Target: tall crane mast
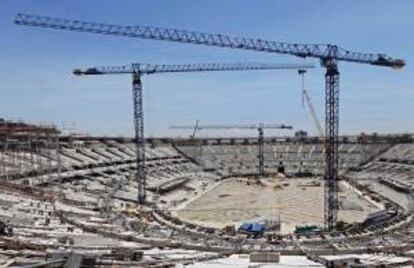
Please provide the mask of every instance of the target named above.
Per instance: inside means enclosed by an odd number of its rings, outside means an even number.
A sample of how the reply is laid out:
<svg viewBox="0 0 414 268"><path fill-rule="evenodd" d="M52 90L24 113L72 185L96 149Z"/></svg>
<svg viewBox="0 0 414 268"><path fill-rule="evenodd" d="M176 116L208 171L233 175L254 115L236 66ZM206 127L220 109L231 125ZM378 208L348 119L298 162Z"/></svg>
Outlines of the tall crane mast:
<svg viewBox="0 0 414 268"><path fill-rule="evenodd" d="M322 67L326 68L325 77L325 124L326 150L325 157L327 165L325 171L325 204L324 213L325 229L334 230L336 226L338 210L338 146L339 140L338 136L339 124L339 76L338 61L367 64L395 68L402 68L406 63L401 59L395 59L383 54L353 52L332 44L296 44L258 39L233 37L225 35L190 31L168 28L141 26L124 26L58 18L18 13L15 19L15 24L73 31L147 39L177 42L255 51L290 55L305 58L315 58L320 60Z"/></svg>
<svg viewBox="0 0 414 268"><path fill-rule="evenodd" d="M281 70L290 69L295 70L303 68L313 68L313 65L295 64L276 64L254 63L240 63L220 64L216 63L196 64L170 65L158 65L136 63L123 66L109 66L95 67L84 69L77 69L73 70L73 74L78 75L100 75L123 74L132 74L132 82L134 122L136 153L136 179L138 183L138 204L146 204L146 187L147 183L146 176L145 151L144 125L143 104L143 89L141 80L141 76L156 73L173 73L194 72L217 71L235 71L258 70L266 70L277 69Z"/></svg>
<svg viewBox="0 0 414 268"><path fill-rule="evenodd" d="M206 130L239 129L257 129L258 133L258 171L256 175L261 176L265 175L264 164L264 129L292 129L294 127L283 124L277 125L279 124L268 124L261 123L257 124L243 124L221 125L207 125L201 126L197 124L196 126L182 126L178 125L170 126L171 129L192 129L196 128L198 130Z"/></svg>

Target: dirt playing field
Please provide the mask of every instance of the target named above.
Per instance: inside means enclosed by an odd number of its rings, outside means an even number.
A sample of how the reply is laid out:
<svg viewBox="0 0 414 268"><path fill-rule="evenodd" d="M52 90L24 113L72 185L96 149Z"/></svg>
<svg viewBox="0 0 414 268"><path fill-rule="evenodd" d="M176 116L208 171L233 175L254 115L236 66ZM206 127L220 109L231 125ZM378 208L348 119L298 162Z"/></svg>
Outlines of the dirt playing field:
<svg viewBox="0 0 414 268"><path fill-rule="evenodd" d="M178 216L186 221L196 223L201 225L220 228L230 224L238 224L245 221L256 220L279 220L283 223L281 233L290 233L296 225L307 224L323 225L324 201L324 193L323 182L312 179L286 179L282 178L262 179L259 184L248 184L247 180L234 178L226 181L187 204L183 209L177 212ZM341 209L339 213L339 219L349 222L365 220L366 215L379 209L359 196L347 185L341 183L339 196Z"/></svg>

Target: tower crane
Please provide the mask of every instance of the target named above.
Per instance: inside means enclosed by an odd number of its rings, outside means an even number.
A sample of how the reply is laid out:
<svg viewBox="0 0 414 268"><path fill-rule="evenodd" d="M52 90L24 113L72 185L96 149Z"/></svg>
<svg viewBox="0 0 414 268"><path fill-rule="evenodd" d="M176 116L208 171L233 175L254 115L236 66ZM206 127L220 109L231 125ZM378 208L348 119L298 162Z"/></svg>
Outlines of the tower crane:
<svg viewBox="0 0 414 268"><path fill-rule="evenodd" d="M299 71L298 69L298 74L301 75L302 79L302 101L303 105L306 103L308 107L310 113L316 127L319 135L321 139L324 139L324 131L322 126L321 125L315 110L314 106L306 89L305 90L304 81L304 75L306 72L306 70L304 69L300 69Z"/></svg>
<svg viewBox="0 0 414 268"><path fill-rule="evenodd" d="M199 128L199 120L196 120L195 125L194 124L192 135L189 137L192 139L194 139Z"/></svg>
<svg viewBox="0 0 414 268"><path fill-rule="evenodd" d="M316 113L314 106L308 93L306 89L305 90L304 77L306 71L305 69L301 69L297 71L300 76L301 74L302 89L301 87L302 93L302 105L307 105L309 111L316 128L318 132L321 143L323 150L326 150L326 144L324 132L323 128ZM325 159L321 158L320 164L314 169L318 170L320 166L324 166L325 162Z"/></svg>
<svg viewBox="0 0 414 268"><path fill-rule="evenodd" d="M197 128L197 130L208 130L229 129L257 129L258 133L258 172L258 176L262 176L265 174L264 165L264 129L292 129L294 127L283 124L268 124L260 123L258 124L244 124L222 125L203 125L205 126L196 125L196 127L192 126L170 126L171 129L192 129Z"/></svg>
<svg viewBox="0 0 414 268"><path fill-rule="evenodd" d="M237 63L223 64L213 63L199 64L167 65L157 65L134 63L134 64L122 66L109 66L95 67L84 69L74 69L72 74L79 75L100 75L123 74L132 74L132 81L134 121L135 133L136 157L136 179L138 183L138 204L145 204L146 200L146 183L145 149L144 126L142 86L141 76L157 73L172 73L193 72L216 71L244 71L248 70L291 69L295 70L303 68L313 68L313 65L297 64L276 64L254 63Z"/></svg>
<svg viewBox="0 0 414 268"><path fill-rule="evenodd" d="M339 140L338 136L339 124L339 70L338 65L340 61L365 64L395 68L401 68L406 64L403 60L389 57L384 54L353 52L332 44L297 44L259 39L233 37L225 35L190 31L168 28L141 26L126 26L65 19L19 13L15 18L15 24L73 31L147 39L168 41L193 44L264 52L296 56L302 58L315 58L320 60L322 67L326 69L325 76L325 127L326 149L325 158L327 166L325 170L325 202L324 213L325 229L334 230L336 226L338 210L338 148Z"/></svg>

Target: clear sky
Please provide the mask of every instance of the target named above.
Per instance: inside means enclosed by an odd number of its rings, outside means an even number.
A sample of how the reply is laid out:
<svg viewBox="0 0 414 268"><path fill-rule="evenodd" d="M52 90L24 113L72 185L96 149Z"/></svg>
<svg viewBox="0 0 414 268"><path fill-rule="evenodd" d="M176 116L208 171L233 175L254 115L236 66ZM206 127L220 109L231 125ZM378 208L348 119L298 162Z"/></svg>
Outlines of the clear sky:
<svg viewBox="0 0 414 268"><path fill-rule="evenodd" d="M0 117L38 122L72 125L74 121L78 132L101 135L133 135L131 76L74 77L71 73L72 68L106 65L124 65L132 62L155 63L189 63L257 61L275 63L314 63L319 67L307 72L306 85L321 120L324 120L324 73L317 60L305 60L274 54L136 39L18 26L13 23L14 15L19 12L118 24L160 26L296 43L332 43L353 51L381 53L406 60L407 66L401 71L380 67L349 63L340 63L341 79L340 134L350 134L364 132L394 133L399 132L414 132L414 47L414 0L400 1L354 1L236 0L212 0L206 1L182 0L125 0L119 1L90 0L50 1L34 0L2 0L0 6L0 74L1 80ZM157 74L143 77L146 136L160 136L188 134L167 129L171 124L193 124L197 118L203 124L250 123L284 123L316 134L315 127L307 110L301 106L300 78L295 71L275 71L266 71L171 74ZM202 133L206 135L239 135L256 133L228 131L224 133ZM276 131L272 134L291 134L292 132Z"/></svg>

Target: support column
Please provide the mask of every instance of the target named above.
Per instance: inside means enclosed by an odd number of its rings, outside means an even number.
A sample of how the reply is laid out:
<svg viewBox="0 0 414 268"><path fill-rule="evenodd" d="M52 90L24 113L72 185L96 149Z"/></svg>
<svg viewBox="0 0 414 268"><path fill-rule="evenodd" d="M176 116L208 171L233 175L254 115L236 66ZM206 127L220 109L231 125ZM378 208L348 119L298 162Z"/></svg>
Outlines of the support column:
<svg viewBox="0 0 414 268"><path fill-rule="evenodd" d="M259 134L258 143L258 161L259 159L258 174L259 176L263 176L264 174L264 138L263 129L261 125L258 129Z"/></svg>
<svg viewBox="0 0 414 268"><path fill-rule="evenodd" d="M325 179L325 201L324 212L325 228L328 230L334 230L336 227L338 212L338 148L339 140L338 136L339 122L339 73L336 61L331 59L328 59L323 63L326 68L326 73L325 77L326 81L326 99L325 108L326 115L325 124L326 146L326 156Z"/></svg>
<svg viewBox="0 0 414 268"><path fill-rule="evenodd" d="M146 200L146 176L145 153L144 123L143 106L142 91L141 74L137 72L133 74L133 94L134 116L135 137L136 153L136 178L138 185L138 204L145 204Z"/></svg>

